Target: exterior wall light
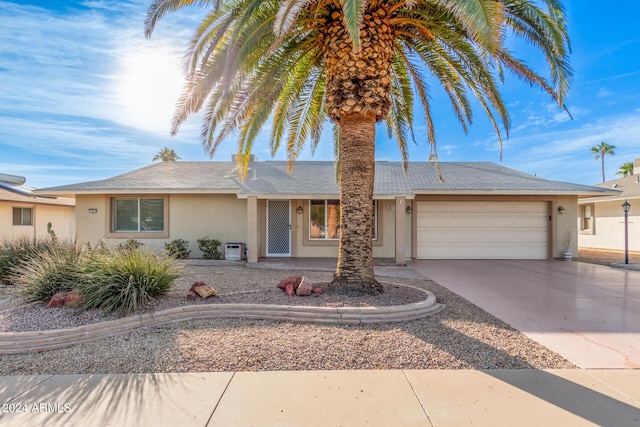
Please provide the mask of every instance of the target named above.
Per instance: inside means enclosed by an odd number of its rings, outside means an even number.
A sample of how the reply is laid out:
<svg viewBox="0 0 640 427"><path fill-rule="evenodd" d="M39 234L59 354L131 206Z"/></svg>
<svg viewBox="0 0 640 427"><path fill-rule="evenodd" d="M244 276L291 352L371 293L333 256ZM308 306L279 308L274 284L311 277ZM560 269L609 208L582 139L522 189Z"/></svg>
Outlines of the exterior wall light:
<svg viewBox="0 0 640 427"><path fill-rule="evenodd" d="M558 213L562 215L563 213L564 215L565 210L566 209L562 206L559 206L558 209Z"/></svg>
<svg viewBox="0 0 640 427"><path fill-rule="evenodd" d="M406 208L406 214L412 214L412 206L410 205L409 204Z"/></svg>
<svg viewBox="0 0 640 427"><path fill-rule="evenodd" d="M302 206L298 206L296 210L297 214L300 215L303 213L303 209Z"/></svg>

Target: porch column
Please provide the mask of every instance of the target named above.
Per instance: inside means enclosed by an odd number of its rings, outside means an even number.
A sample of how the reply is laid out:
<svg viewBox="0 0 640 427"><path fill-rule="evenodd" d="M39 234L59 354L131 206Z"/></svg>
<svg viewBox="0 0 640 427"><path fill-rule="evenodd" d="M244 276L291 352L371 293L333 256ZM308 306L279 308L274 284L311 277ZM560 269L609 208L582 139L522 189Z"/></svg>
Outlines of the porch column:
<svg viewBox="0 0 640 427"><path fill-rule="evenodd" d="M256 196L248 196L247 201L247 261L250 263L258 263L258 206Z"/></svg>
<svg viewBox="0 0 640 427"><path fill-rule="evenodd" d="M405 265L406 262L405 257L406 249L405 234L406 210L406 201L405 197L396 197L395 200L395 263L401 265Z"/></svg>

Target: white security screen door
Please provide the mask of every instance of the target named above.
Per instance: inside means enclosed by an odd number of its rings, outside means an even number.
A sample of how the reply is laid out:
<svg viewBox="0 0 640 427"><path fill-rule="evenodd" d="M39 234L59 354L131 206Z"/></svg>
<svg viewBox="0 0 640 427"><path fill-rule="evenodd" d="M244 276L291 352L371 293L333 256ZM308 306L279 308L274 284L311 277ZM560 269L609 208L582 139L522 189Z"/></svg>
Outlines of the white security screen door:
<svg viewBox="0 0 640 427"><path fill-rule="evenodd" d="M290 200L268 200L267 203L267 256L291 256L291 235Z"/></svg>

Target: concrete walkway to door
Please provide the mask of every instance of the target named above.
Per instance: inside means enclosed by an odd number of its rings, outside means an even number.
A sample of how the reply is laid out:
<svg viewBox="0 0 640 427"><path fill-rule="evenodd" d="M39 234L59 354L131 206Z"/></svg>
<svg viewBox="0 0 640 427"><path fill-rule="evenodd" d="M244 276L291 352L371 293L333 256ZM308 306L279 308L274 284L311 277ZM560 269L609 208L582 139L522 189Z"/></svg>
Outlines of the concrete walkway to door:
<svg viewBox="0 0 640 427"><path fill-rule="evenodd" d="M577 262L552 261L496 260L419 260L409 263L413 269L463 297L506 322L526 335L584 368L631 368L640 369L640 271L633 271Z"/></svg>

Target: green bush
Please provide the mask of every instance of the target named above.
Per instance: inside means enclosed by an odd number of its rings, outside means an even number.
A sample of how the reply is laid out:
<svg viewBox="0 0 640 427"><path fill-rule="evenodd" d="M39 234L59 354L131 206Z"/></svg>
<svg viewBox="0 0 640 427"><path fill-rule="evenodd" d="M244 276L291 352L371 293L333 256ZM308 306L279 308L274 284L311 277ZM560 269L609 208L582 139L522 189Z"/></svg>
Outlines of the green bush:
<svg viewBox="0 0 640 427"><path fill-rule="evenodd" d="M167 251L168 255L174 258L179 259L183 259L188 258L191 251L188 249L189 245L188 241L181 239L177 239L165 244L165 250Z"/></svg>
<svg viewBox="0 0 640 427"><path fill-rule="evenodd" d="M20 292L27 301L48 301L58 292L66 292L73 289L83 280L81 272L80 252L71 243L59 244L37 249L24 258L20 259L11 269L10 276L11 282L17 286Z"/></svg>
<svg viewBox="0 0 640 427"><path fill-rule="evenodd" d="M197 240L199 248L203 253L203 259L222 259L222 252L220 252L218 248L221 246L221 242L216 239L212 239L205 237Z"/></svg>
<svg viewBox="0 0 640 427"><path fill-rule="evenodd" d="M130 239L125 242L119 243L117 246L118 249L123 250L136 250L141 248L141 247L145 244L134 239Z"/></svg>
<svg viewBox="0 0 640 427"><path fill-rule="evenodd" d="M83 297L83 310L95 308L102 310L106 313L129 314L148 306L155 298L166 294L175 281L180 275L180 267L173 258L159 256L149 251L137 250L115 250L107 252L94 251L87 254L84 270L87 275L87 280L80 284L79 290Z"/></svg>
<svg viewBox="0 0 640 427"><path fill-rule="evenodd" d="M13 284L13 280L10 273L12 268L35 253L49 250L53 243L47 239L39 239L34 241L33 239L22 237L22 238L11 240L6 240L0 243L0 281L7 284Z"/></svg>

